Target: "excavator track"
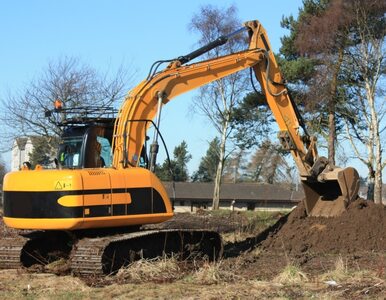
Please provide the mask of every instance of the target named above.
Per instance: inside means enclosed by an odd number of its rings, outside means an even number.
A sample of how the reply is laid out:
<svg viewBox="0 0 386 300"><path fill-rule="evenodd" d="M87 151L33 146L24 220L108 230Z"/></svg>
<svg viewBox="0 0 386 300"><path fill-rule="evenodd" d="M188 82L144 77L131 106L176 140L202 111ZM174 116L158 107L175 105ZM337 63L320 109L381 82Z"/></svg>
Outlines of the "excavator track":
<svg viewBox="0 0 386 300"><path fill-rule="evenodd" d="M22 267L21 256L22 256L23 248L26 243L28 239L21 236L16 238L6 238L0 239L0 269L17 269Z"/></svg>
<svg viewBox="0 0 386 300"><path fill-rule="evenodd" d="M69 259L72 273L78 276L102 276L116 273L122 267L142 258L153 258L165 255L176 255L182 259L191 259L202 258L210 260L216 260L222 256L223 248L221 237L217 232L205 230L187 229L162 229L160 230L148 230L123 233L99 237L88 237L72 235L62 231L34 232L28 235L21 235L15 238L6 238L0 239L0 269L18 269L22 267L30 267L37 264L43 266L61 258Z"/></svg>
<svg viewBox="0 0 386 300"><path fill-rule="evenodd" d="M102 260L103 252L105 248L109 243L111 239L105 238L95 238L93 239L86 239L78 241L75 249L73 249L73 253L71 259L71 267L72 271L76 274L83 275L103 275L103 269Z"/></svg>
<svg viewBox="0 0 386 300"><path fill-rule="evenodd" d="M154 230L135 232L110 237L98 238L86 238L78 241L72 250L71 259L71 268L74 274L80 276L101 276L115 273L122 267L126 266L136 260L143 258L153 258L164 255L178 255L181 259L200 258L204 257L210 260L215 260L222 256L223 247L220 235L216 232L203 230L188 230L168 229L166 230Z"/></svg>
<svg viewBox="0 0 386 300"><path fill-rule="evenodd" d="M4 238L0 239L0 269L17 269L23 267L30 267L34 265L46 265L61 258L68 259L71 250L72 238L67 232L61 231L32 231L34 232L25 233L13 238Z"/></svg>

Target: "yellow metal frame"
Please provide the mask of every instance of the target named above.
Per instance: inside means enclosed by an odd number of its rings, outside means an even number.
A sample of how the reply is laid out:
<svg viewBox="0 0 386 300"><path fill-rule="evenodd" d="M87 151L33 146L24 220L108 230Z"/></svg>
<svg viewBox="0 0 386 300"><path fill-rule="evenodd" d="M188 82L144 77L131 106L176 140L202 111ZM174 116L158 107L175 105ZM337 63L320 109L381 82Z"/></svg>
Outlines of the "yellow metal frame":
<svg viewBox="0 0 386 300"><path fill-rule="evenodd" d="M114 153L113 166L118 169L127 167L123 163L126 148L128 154L127 158L131 166L136 166L144 143L146 128L145 122L125 122L129 120L151 120L156 116L159 92L163 95L163 104L182 94L250 67L254 70L256 76L261 85L267 99L268 104L274 115L281 131L287 131L297 148L291 152L302 176L309 176L310 167L305 160L306 152L299 130L299 124L297 116L284 84L273 84L269 82L268 78L275 82L284 82L273 53L265 30L258 21L251 21L244 24L248 28L250 37L249 49L244 51L188 65L181 66L178 61L173 62L164 70L148 80L143 81L129 93L123 104L116 122L113 142ZM267 62L271 66L267 75ZM128 136L126 142L124 136Z"/></svg>

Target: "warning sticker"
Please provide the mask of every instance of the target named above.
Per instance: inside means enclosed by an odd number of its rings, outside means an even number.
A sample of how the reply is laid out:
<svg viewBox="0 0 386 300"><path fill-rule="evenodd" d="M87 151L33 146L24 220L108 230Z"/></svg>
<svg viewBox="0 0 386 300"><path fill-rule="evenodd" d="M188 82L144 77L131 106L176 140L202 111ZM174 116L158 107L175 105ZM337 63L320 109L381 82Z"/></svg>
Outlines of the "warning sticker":
<svg viewBox="0 0 386 300"><path fill-rule="evenodd" d="M63 188L60 182L58 181L55 186L55 190L62 190Z"/></svg>
<svg viewBox="0 0 386 300"><path fill-rule="evenodd" d="M55 184L55 190L60 190L67 189L71 188L71 181L57 181Z"/></svg>

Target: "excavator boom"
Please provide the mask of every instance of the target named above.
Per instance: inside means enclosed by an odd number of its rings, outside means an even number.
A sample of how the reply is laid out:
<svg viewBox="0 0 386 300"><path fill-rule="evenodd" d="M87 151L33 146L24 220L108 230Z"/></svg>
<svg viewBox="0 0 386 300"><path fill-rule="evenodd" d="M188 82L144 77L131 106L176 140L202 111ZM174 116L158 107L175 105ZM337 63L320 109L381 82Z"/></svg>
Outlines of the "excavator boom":
<svg viewBox="0 0 386 300"><path fill-rule="evenodd" d="M257 20L244 23L244 27L229 35L221 37L205 46L187 55L182 56L171 62L167 68L145 80L129 93L116 121L114 136L114 167L118 169L133 166L137 166L149 123L141 122L141 120L151 120L157 115L158 120L162 106L174 98L184 93L247 68L252 68L279 127L279 139L284 149L290 151L298 169L305 192L305 204L308 216L335 216L341 214L349 202L357 197L359 186L359 176L356 170L352 168L344 169L329 165L327 159L318 156L316 145L316 139L308 135L302 118L294 102L290 97L271 47L265 30ZM228 38L245 30L249 33L249 48L244 51L188 65L182 65L212 49L225 43Z"/></svg>

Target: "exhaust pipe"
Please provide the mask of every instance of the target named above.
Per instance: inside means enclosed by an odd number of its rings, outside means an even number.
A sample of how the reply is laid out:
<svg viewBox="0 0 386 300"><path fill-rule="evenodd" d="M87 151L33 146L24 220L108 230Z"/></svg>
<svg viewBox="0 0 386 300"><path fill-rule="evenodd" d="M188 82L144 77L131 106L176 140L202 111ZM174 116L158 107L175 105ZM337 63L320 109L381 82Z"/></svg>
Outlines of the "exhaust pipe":
<svg viewBox="0 0 386 300"><path fill-rule="evenodd" d="M332 170L322 172L317 178L307 178L306 180L302 180L305 196L304 202L306 210L308 216L323 217L335 217L341 215L346 209L348 205L358 197L359 185L359 174L355 168L349 167L342 169L337 167Z"/></svg>

